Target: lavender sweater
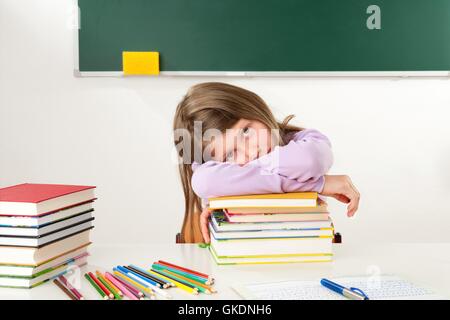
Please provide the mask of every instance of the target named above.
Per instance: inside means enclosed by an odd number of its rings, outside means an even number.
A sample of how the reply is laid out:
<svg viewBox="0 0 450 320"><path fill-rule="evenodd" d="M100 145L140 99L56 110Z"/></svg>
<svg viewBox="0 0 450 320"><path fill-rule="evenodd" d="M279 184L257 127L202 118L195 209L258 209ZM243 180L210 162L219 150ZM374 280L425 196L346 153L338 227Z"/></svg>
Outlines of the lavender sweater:
<svg viewBox="0 0 450 320"><path fill-rule="evenodd" d="M193 174L191 182L193 190L202 200L203 207L207 203L206 199L211 197L235 195L294 192L307 191L315 191L320 193L323 189L324 183L324 176L333 164L333 158L331 144L328 138L320 132L314 129L306 129L293 134L288 144L284 146L277 146L269 153L244 165L240 165L228 162L208 161L202 164L192 163Z"/></svg>

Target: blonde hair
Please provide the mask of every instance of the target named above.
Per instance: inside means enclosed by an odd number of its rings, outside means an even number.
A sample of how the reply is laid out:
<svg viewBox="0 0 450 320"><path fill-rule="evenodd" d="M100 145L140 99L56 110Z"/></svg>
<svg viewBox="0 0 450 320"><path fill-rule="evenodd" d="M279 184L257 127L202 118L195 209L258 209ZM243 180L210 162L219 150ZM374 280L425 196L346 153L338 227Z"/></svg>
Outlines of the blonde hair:
<svg viewBox="0 0 450 320"><path fill-rule="evenodd" d="M202 125L202 133L209 129L217 129L222 132L233 127L240 119L255 120L264 124L270 129L276 129L279 134L278 144L283 145L287 143L287 137L289 133L301 131L302 128L288 124L294 115L287 116L281 123L276 120L267 104L256 94L248 90L229 84L217 82L206 82L192 86L177 106L173 125L174 131L178 129L185 129L194 137L194 122L201 121ZM194 143L195 137L190 142L190 155L183 151L179 151L180 162L179 169L185 200L185 213L181 233L181 242L202 242L199 217L202 210L201 205L201 199L192 191L191 180L193 172L190 162L185 159L194 159L195 148L202 148L204 143ZM175 136L174 141L175 145L180 144L180 139Z"/></svg>

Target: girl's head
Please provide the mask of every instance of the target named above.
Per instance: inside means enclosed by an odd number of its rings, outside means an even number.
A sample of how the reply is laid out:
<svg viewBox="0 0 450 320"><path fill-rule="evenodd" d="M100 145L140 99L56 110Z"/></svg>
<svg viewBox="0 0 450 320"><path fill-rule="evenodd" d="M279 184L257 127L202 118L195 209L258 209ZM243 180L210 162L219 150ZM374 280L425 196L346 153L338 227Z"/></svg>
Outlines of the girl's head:
<svg viewBox="0 0 450 320"><path fill-rule="evenodd" d="M180 158L180 172L185 198L185 216L182 233L185 242L193 242L202 241L198 221L198 215L201 211L201 203L199 198L193 193L191 185L192 170L191 165L193 161L200 163L210 160L233 162L242 165L269 152L274 145L285 145L288 133L301 130L301 128L289 125L289 120L294 116L289 116L281 123L277 122L268 106L257 94L242 88L228 84L216 82L199 83L191 87L178 105L174 120L174 142Z"/></svg>

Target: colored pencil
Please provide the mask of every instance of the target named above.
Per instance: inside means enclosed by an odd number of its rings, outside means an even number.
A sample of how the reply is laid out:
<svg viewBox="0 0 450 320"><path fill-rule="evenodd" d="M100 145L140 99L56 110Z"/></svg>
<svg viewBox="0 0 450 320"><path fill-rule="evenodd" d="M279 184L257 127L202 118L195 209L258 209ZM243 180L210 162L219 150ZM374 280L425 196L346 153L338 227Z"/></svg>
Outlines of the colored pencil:
<svg viewBox="0 0 450 320"><path fill-rule="evenodd" d="M109 298L101 289L91 277L87 272L84 276L88 281L100 295L103 299L108 300Z"/></svg>
<svg viewBox="0 0 450 320"><path fill-rule="evenodd" d="M153 280L144 275L140 275L142 276L148 280L148 282L157 287L160 288L162 287L160 283ZM132 272L138 274L139 274L139 271L133 270L130 267L122 266L123 267L119 268L125 272Z"/></svg>
<svg viewBox="0 0 450 320"><path fill-rule="evenodd" d="M181 279L191 283L201 290L200 289L199 287L203 288L205 293L208 294L212 294L210 293L216 292L212 287L204 284L205 283L198 282L196 281L177 274L168 270L166 272L171 275L179 277Z"/></svg>
<svg viewBox="0 0 450 320"><path fill-rule="evenodd" d="M196 275L182 271L178 269L172 268L165 265L157 264L159 263L154 263L152 266L153 269L169 270L170 271L177 274L181 275L185 277L204 284L206 285L210 285L211 284L209 280L203 277L200 277Z"/></svg>
<svg viewBox="0 0 450 320"><path fill-rule="evenodd" d="M177 281L172 278L160 273L159 271L151 270L151 272L154 272L162 276L166 279L171 281L171 282L175 284L176 287L185 291L192 294L197 295L198 293L198 289L191 285L187 285L184 283Z"/></svg>
<svg viewBox="0 0 450 320"><path fill-rule="evenodd" d="M166 282L169 286L170 287L176 287L174 283L170 279L152 271L152 269L151 269L144 271L159 279Z"/></svg>
<svg viewBox="0 0 450 320"><path fill-rule="evenodd" d="M110 286L107 282L103 275L98 271L96 271L96 275L98 280L113 294L114 299L121 300L122 298L115 289Z"/></svg>
<svg viewBox="0 0 450 320"><path fill-rule="evenodd" d="M189 286L192 286L202 293L211 294L211 292L209 289L205 289L204 287L196 285L193 281L189 281L189 279L183 277L167 271L159 270L161 273L177 281Z"/></svg>
<svg viewBox="0 0 450 320"><path fill-rule="evenodd" d="M168 282L166 283L169 283L171 287L176 287L175 283L174 285L173 279L163 276L163 275L156 272L152 269L148 269L147 272L155 276L155 277L159 277L159 278L164 280Z"/></svg>
<svg viewBox="0 0 450 320"><path fill-rule="evenodd" d="M108 283L110 287L111 287L122 297L124 296L123 292L113 283L106 277L106 271L105 273L104 280Z"/></svg>
<svg viewBox="0 0 450 320"><path fill-rule="evenodd" d="M145 296L144 293L143 293L135 288L122 279L118 277L114 274L111 275L124 286L136 296L142 298Z"/></svg>
<svg viewBox="0 0 450 320"><path fill-rule="evenodd" d="M110 299L113 299L114 297L114 295L98 280L92 272L88 272L88 273L92 279L101 289Z"/></svg>
<svg viewBox="0 0 450 320"><path fill-rule="evenodd" d="M160 288L155 286L149 282L147 282L146 278L143 278L143 277L133 273L128 273L128 275L129 277L134 279L137 281L143 282L144 286L146 284L150 289L154 291L154 293L158 294L163 297L167 299L171 299L172 297L172 296Z"/></svg>
<svg viewBox="0 0 450 320"><path fill-rule="evenodd" d="M72 286L66 278L62 275L57 278L68 288L66 289L68 289L76 296L78 300L84 300L84 298L79 291Z"/></svg>
<svg viewBox="0 0 450 320"><path fill-rule="evenodd" d="M138 288L148 296L152 299L155 299L156 297L155 293L149 288L145 285L136 280L135 280L131 278L126 274L116 268L113 269L114 274L121 278L121 279L125 281L136 288Z"/></svg>
<svg viewBox="0 0 450 320"><path fill-rule="evenodd" d="M59 280L55 279L53 281L68 297L72 300L78 300L78 298L67 288L59 281Z"/></svg>
<svg viewBox="0 0 450 320"><path fill-rule="evenodd" d="M105 274L105 278L114 284L121 292L130 299L133 300L138 300L143 297L141 297L138 295L133 294L130 290L121 283L111 274L107 272Z"/></svg>
<svg viewBox="0 0 450 320"><path fill-rule="evenodd" d="M178 269L189 273L194 274L198 276L203 277L213 282L214 280L212 277L206 274L193 270L183 267L161 260L160 259L157 263L169 266L170 267Z"/></svg>
<svg viewBox="0 0 450 320"><path fill-rule="evenodd" d="M145 276L151 279L156 282L160 283L160 284L163 288L167 288L170 287L170 284L164 280L157 277L145 271L145 270L134 265L129 265L128 268L135 271L135 272L140 273Z"/></svg>

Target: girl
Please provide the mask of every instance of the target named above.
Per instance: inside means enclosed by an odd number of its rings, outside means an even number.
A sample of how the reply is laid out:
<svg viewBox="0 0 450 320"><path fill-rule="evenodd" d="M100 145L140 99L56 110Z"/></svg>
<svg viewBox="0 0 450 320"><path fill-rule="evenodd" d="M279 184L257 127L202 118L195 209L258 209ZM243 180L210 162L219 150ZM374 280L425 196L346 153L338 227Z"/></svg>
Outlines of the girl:
<svg viewBox="0 0 450 320"><path fill-rule="evenodd" d="M181 236L183 242L209 242L207 199L211 197L233 195L273 193L308 191L315 191L324 196L331 196L344 203L348 203L347 214L350 218L357 211L360 196L349 177L344 175L326 175L333 162L330 142L326 136L314 129L305 129L289 124L294 115L289 116L281 123L276 121L266 103L255 93L233 85L215 82L196 84L191 87L178 105L174 120L174 140L180 159L179 169L185 198L185 213Z"/></svg>

